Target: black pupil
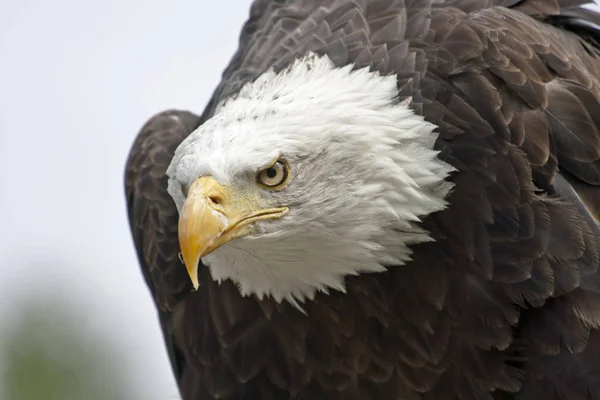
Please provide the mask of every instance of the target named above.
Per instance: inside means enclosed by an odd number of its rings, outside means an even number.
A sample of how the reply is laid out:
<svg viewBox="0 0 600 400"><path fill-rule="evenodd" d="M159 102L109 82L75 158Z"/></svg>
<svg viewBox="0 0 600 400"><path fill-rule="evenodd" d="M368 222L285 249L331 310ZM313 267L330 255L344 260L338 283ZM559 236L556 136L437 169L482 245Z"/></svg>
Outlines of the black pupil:
<svg viewBox="0 0 600 400"><path fill-rule="evenodd" d="M277 173L276 169L273 167L270 168L266 170L266 175L270 178L272 178L276 177Z"/></svg>

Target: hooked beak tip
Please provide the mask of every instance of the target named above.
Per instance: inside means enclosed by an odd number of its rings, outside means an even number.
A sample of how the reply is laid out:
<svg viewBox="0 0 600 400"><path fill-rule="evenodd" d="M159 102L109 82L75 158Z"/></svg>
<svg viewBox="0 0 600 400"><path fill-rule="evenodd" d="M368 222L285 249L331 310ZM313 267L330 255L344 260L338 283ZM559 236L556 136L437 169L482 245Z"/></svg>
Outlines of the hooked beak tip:
<svg viewBox="0 0 600 400"><path fill-rule="evenodd" d="M194 264L191 264L189 268L186 263L186 267L187 271L193 286L194 290L197 290L199 286L198 272L199 266L199 259L198 262Z"/></svg>
<svg viewBox="0 0 600 400"><path fill-rule="evenodd" d="M199 288L198 269L202 258L229 241L249 234L252 230L249 224L262 220L280 218L287 213L288 207L262 209L255 204L223 187L211 177L198 178L190 187L187 198L180 213L178 232L183 261L195 290Z"/></svg>
<svg viewBox="0 0 600 400"><path fill-rule="evenodd" d="M190 239L190 237L180 240L180 244L182 252L182 260L186 268L187 272L195 290L197 290L199 286L199 279L198 275L201 259L205 252L198 244L198 239L193 235Z"/></svg>
<svg viewBox="0 0 600 400"><path fill-rule="evenodd" d="M221 235L227 226L228 220L223 214L215 209L209 200L211 196L219 195L222 190L212 179L200 178L190 188L190 193L181 211L178 225L179 241L183 260L190 278L195 289L199 288L198 271L201 258L214 249L214 243Z"/></svg>

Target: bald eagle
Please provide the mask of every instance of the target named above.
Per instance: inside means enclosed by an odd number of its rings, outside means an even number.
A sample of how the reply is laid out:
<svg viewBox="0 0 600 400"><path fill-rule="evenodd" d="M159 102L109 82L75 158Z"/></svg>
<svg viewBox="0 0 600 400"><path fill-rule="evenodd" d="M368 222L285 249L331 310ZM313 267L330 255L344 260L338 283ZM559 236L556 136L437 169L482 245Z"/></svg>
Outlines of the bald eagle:
<svg viewBox="0 0 600 400"><path fill-rule="evenodd" d="M157 306L168 352L183 400L228 399L363 399L465 399L582 400L600 397L600 17L574 0L256 0L241 34L239 47L202 116L174 109L156 115L140 130L126 166L126 190L131 229L144 275Z"/></svg>

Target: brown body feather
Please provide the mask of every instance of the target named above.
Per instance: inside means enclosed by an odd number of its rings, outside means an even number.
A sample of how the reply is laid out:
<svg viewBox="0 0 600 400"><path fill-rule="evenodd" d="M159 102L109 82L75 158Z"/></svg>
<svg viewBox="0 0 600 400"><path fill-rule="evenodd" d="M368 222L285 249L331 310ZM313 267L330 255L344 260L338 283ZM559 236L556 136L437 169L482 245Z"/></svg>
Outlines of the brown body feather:
<svg viewBox="0 0 600 400"><path fill-rule="evenodd" d="M256 0L241 36L240 46L202 118L175 110L157 115L144 126L133 147L127 166L126 185L131 227L144 274L157 305L169 353L184 400L227 399L432 399L468 399L580 400L600 398L600 201L600 55L593 26L600 18L577 8L579 1L527 0L299 0L291 2ZM413 108L439 127L439 156L459 170L451 178L456 184L447 210L431 215L423 223L437 241L414 246L414 261L384 273L347 278L347 293L320 294L306 306L306 316L288 305L242 297L230 281L218 286L203 268L200 289L194 293L178 254L176 209L166 190L165 171L179 142L213 113L217 104L269 68L281 69L308 50L328 54L337 65L351 63L398 76L399 98L413 97Z"/></svg>

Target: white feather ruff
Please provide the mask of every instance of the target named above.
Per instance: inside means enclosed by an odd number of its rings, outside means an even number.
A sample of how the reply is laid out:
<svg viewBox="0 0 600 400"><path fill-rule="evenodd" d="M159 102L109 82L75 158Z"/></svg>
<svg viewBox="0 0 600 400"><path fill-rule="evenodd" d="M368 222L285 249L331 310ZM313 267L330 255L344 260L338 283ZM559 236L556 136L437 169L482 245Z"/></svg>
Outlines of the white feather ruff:
<svg viewBox="0 0 600 400"><path fill-rule="evenodd" d="M433 147L438 135L434 126L412 111L407 102L397 103L396 76L382 76L364 69L352 71L352 65L337 69L328 58L309 54L279 74L269 71L220 106L216 115L191 134L178 148L169 170L169 191L180 209L184 201L180 188L181 183L189 184L200 176L210 175L222 183L258 201L263 207L288 206L291 211L280 220L265 221L258 224L261 233L232 241L203 258L215 280L233 279L243 295L272 296L278 301L286 300L294 304L313 298L317 291L344 290L344 276L385 271L385 265L399 266L410 260L410 245L432 239L417 223L426 215L443 209L452 184L445 179L454 169L439 159ZM292 170L288 187L278 192L268 192L256 186L255 173L280 157L285 158Z"/></svg>

